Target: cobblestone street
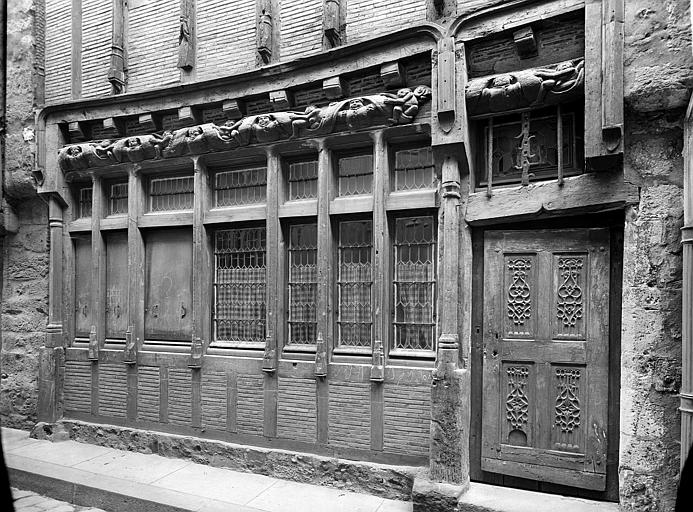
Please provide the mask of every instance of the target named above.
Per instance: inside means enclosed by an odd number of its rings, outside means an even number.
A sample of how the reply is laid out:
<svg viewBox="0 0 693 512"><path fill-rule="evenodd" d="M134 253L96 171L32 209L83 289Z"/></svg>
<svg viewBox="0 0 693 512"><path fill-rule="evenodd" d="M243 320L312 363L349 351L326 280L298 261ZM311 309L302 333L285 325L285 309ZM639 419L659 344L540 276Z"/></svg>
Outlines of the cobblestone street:
<svg viewBox="0 0 693 512"><path fill-rule="evenodd" d="M101 509L77 506L66 502L57 500L28 491L13 488L11 489L14 502L15 512L106 512Z"/></svg>

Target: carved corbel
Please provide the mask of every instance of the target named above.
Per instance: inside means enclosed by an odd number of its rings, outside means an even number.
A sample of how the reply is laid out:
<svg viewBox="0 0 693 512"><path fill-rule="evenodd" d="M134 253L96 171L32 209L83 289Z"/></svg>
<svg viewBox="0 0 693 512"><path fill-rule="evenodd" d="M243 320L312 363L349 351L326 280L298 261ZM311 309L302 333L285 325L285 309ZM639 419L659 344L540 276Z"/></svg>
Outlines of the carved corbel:
<svg viewBox="0 0 693 512"><path fill-rule="evenodd" d="M183 107L179 108L177 113L179 121L183 121L198 124L201 122L201 119L198 111L192 107L188 106Z"/></svg>
<svg viewBox="0 0 693 512"><path fill-rule="evenodd" d="M537 56L537 44L534 32L531 26L527 26L518 30L513 33L513 38L516 50L520 59L525 59Z"/></svg>
<svg viewBox="0 0 693 512"><path fill-rule="evenodd" d="M319 332L317 338L316 343L316 347L315 366L314 373L316 377L327 377L327 355L326 344L324 340L321 332Z"/></svg>
<svg viewBox="0 0 693 512"><path fill-rule="evenodd" d="M195 0L180 0L180 9L178 62L177 67L187 71L193 70L195 58Z"/></svg>
<svg viewBox="0 0 693 512"><path fill-rule="evenodd" d="M256 30L257 52L263 64L271 63L273 51L273 17L272 4L271 0L258 0L257 9L257 26Z"/></svg>
<svg viewBox="0 0 693 512"><path fill-rule="evenodd" d="M189 360L188 367L195 369L197 368L201 368L202 364L203 352L203 346L202 341L200 337L194 337L192 340Z"/></svg>
<svg viewBox="0 0 693 512"><path fill-rule="evenodd" d="M396 61L383 64L380 69L380 76L384 83L388 87L399 87L404 85L404 75L401 64L397 61Z"/></svg>
<svg viewBox="0 0 693 512"><path fill-rule="evenodd" d="M291 101L288 91L284 90L280 90L278 91L273 91L269 93L269 98L274 107L278 109L284 109L289 108Z"/></svg>
<svg viewBox="0 0 693 512"><path fill-rule="evenodd" d="M124 39L124 27L125 5L128 0L113 0L113 7L112 42L111 46L110 61L107 77L112 87L112 93L117 94L125 92L126 78L125 68L126 66L125 60Z"/></svg>
<svg viewBox="0 0 693 512"><path fill-rule="evenodd" d="M67 124L67 130L69 138L71 142L81 142L86 141L90 139L88 127L87 123L79 122L71 122Z"/></svg>
<svg viewBox="0 0 693 512"><path fill-rule="evenodd" d="M331 48L339 46L341 43L341 0L325 0L323 7L323 33L327 48Z"/></svg>
<svg viewBox="0 0 693 512"><path fill-rule="evenodd" d="M133 336L134 326L128 326L125 335L125 344L123 356L123 362L126 364L136 364L137 358L137 345L136 340Z"/></svg>
<svg viewBox="0 0 693 512"><path fill-rule="evenodd" d="M373 349L371 370L370 371L370 380L374 382L384 382L384 353L383 348L382 341L378 340L375 340Z"/></svg>
<svg viewBox="0 0 693 512"><path fill-rule="evenodd" d="M344 94L344 90L343 83L341 77L337 76L324 80L322 88L325 95L328 99L337 99L342 98Z"/></svg>
<svg viewBox="0 0 693 512"><path fill-rule="evenodd" d="M235 99L223 101L222 110L230 120L240 120L243 116L242 107L240 101Z"/></svg>
<svg viewBox="0 0 693 512"><path fill-rule="evenodd" d="M97 360L98 362L99 356L99 345L97 336L96 327L92 324L89 336L88 359L91 360Z"/></svg>
<svg viewBox="0 0 693 512"><path fill-rule="evenodd" d="M277 359L276 340L270 331L266 337L265 342L265 346L264 350L262 371L268 373L274 373L277 368Z"/></svg>

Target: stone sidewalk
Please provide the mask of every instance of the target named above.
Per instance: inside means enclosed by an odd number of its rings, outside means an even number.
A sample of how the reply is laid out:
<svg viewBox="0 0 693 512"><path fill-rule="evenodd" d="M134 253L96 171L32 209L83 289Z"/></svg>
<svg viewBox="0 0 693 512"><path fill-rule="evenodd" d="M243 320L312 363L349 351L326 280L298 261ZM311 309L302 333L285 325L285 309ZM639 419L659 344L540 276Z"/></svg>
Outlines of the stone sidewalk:
<svg viewBox="0 0 693 512"><path fill-rule="evenodd" d="M26 431L2 428L3 450L13 486L30 490L79 505L103 508L113 512L161 511L238 512L325 512L412 512L411 502L398 501L326 487L311 485L202 465L185 460L124 451L71 441L55 442L31 439Z"/></svg>
<svg viewBox="0 0 693 512"><path fill-rule="evenodd" d="M91 507L89 508L79 506L66 502L57 500L28 491L14 488L11 489L15 512L105 512L104 510Z"/></svg>

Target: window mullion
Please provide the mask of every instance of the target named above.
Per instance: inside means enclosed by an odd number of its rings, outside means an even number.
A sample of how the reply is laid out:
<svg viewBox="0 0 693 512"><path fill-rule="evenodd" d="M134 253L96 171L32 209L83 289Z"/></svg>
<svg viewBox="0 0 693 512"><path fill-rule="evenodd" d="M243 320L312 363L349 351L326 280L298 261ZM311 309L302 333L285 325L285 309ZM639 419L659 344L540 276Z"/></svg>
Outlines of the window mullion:
<svg viewBox="0 0 693 512"><path fill-rule="evenodd" d="M104 209L104 199L103 180L98 175L92 175L91 241L92 254L91 283L92 287L91 294L92 299L91 318L91 325L89 359L98 359L98 351L105 343L105 309L106 275L105 246L101 233L100 224Z"/></svg>
<svg viewBox="0 0 693 512"><path fill-rule="evenodd" d="M128 294L128 329L136 343L136 350L140 349L144 340L144 294L145 280L144 241L138 225L139 219L145 209L145 197L142 177L138 171L138 166L132 165L129 170L128 183L128 272L129 279Z"/></svg>
<svg viewBox="0 0 693 512"><path fill-rule="evenodd" d="M279 297L280 289L279 284L279 241L280 235L278 210L279 206L281 180L281 158L275 150L271 149L267 151L266 232L266 301L266 351L263 361L263 371L276 371L277 359L277 335L279 328L278 319Z"/></svg>
<svg viewBox="0 0 693 512"><path fill-rule="evenodd" d="M204 214L208 211L210 202L209 177L208 170L202 158L194 157L193 240L193 261L192 284L193 293L192 316L192 340L200 339L204 347L208 346L211 341L210 305L212 300L210 296L211 271L214 267L211 256L207 233L204 224Z"/></svg>
<svg viewBox="0 0 693 512"><path fill-rule="evenodd" d="M389 327L389 287L387 283L387 276L389 276L389 262L387 249L389 242L389 236L386 212L386 204L390 189L387 148L384 139L382 130L372 133L373 140L374 162L373 213L373 250L374 254L373 283L373 293L372 302L374 314L373 319L373 340L382 342L383 350L387 354Z"/></svg>

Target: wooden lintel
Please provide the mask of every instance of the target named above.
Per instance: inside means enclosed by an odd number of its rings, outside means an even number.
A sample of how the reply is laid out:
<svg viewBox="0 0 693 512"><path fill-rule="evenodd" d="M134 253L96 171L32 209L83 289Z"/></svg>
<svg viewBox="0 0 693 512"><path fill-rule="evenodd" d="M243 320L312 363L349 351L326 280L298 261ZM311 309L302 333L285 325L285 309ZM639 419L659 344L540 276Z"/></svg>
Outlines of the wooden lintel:
<svg viewBox="0 0 693 512"><path fill-rule="evenodd" d="M554 181L532 183L528 186L520 186L495 189L491 198L483 191L470 194L468 201L465 219L468 224L480 225L534 218L540 215L547 215L569 213L584 213L617 209L638 201L638 188L624 181L622 173L610 172L608 173L592 173L565 178L563 186Z"/></svg>
<svg viewBox="0 0 693 512"><path fill-rule="evenodd" d="M323 90L325 94L328 99L338 99L344 97L344 90L342 81L341 77L337 76L336 77L328 78L323 81Z"/></svg>
<svg viewBox="0 0 693 512"><path fill-rule="evenodd" d="M229 119L235 120L239 120L243 117L243 113L240 101L235 99L231 99L223 102L222 109Z"/></svg>
<svg viewBox="0 0 693 512"><path fill-rule="evenodd" d="M280 90L278 91L274 91L269 93L269 97L270 101L274 106L275 108L280 109L288 108L291 102L290 97L288 91L284 90Z"/></svg>
<svg viewBox="0 0 693 512"><path fill-rule="evenodd" d="M383 64L380 69L380 76L387 87L398 87L404 85L404 75L401 64L397 61L396 61Z"/></svg>

